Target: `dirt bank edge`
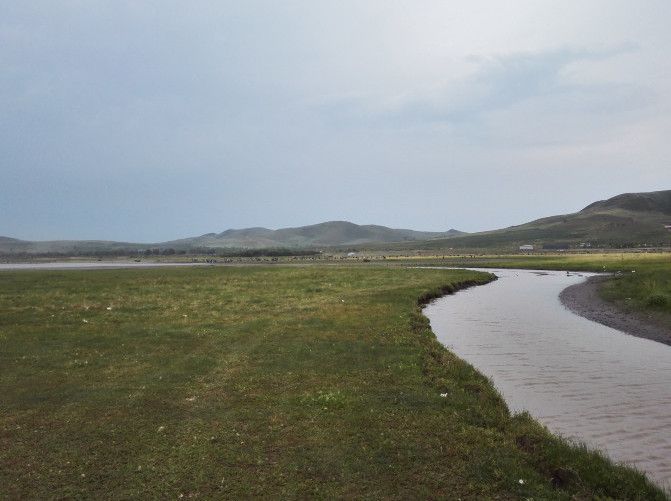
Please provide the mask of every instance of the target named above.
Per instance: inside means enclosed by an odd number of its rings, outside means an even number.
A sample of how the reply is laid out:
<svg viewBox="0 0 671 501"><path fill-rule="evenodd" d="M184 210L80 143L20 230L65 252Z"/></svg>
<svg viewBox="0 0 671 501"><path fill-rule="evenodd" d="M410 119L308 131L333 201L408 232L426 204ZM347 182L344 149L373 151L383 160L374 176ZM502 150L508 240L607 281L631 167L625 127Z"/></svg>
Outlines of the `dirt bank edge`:
<svg viewBox="0 0 671 501"><path fill-rule="evenodd" d="M664 344L671 345L671 330L657 321L653 315L647 315L643 313L628 311L623 306L605 301L599 294L599 287L604 281L609 280L610 276L599 275L591 277L585 281L568 287L561 292L559 298L563 305L573 312L588 319L634 336L650 339Z"/></svg>

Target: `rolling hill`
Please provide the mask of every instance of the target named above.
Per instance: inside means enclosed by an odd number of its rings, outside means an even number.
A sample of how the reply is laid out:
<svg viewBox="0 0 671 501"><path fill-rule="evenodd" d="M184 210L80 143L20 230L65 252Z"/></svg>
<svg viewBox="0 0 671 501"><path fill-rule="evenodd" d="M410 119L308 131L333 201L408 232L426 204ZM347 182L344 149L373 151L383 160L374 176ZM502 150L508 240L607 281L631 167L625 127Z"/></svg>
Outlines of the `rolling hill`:
<svg viewBox="0 0 671 501"><path fill-rule="evenodd" d="M411 247L425 249L468 248L487 248L510 249L523 244L531 244L547 248L587 245L594 247L622 247L667 245L671 244L671 232L664 227L671 224L671 190L644 193L627 193L590 204L579 212L543 218L519 225L497 230L462 235L447 239L434 239ZM402 244L400 248L410 248Z"/></svg>
<svg viewBox="0 0 671 501"><path fill-rule="evenodd" d="M88 255L103 252L107 252L111 253L115 252L138 251L150 247L152 244L143 244L124 242L93 240L67 240L45 241L28 241L4 237L0 237L0 255L9 255L26 254L30 255L51 254L76 255Z"/></svg>
<svg viewBox="0 0 671 501"><path fill-rule="evenodd" d="M426 232L403 229L396 229L375 225L359 225L344 221L332 221L307 226L274 230L263 228L231 229L218 233L210 233L200 236L158 243L136 243L90 240L74 241L70 240L54 241L26 241L0 236L0 254L10 255L14 254L73 254L77 255L158 249L188 250L193 249L243 249L288 248L304 249L309 248L346 247L365 245L424 241L436 238L449 238L464 233L453 229L443 232Z"/></svg>
<svg viewBox="0 0 671 501"><path fill-rule="evenodd" d="M331 221L307 226L274 230L264 228L230 229L217 234L212 233L192 238L163 243L163 245L179 247L186 245L193 247L262 248L277 247L305 248L310 247L331 247L354 246L375 243L386 243L423 241L435 238L450 238L464 233L453 229L446 232L426 232L403 229L394 229L377 225L359 225L344 221Z"/></svg>

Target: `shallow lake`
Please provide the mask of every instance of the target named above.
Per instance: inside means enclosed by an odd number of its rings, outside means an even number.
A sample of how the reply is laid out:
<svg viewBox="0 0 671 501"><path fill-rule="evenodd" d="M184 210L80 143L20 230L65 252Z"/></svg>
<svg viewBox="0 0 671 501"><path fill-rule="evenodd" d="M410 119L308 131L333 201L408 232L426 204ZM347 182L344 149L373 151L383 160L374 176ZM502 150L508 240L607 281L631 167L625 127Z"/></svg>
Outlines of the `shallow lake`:
<svg viewBox="0 0 671 501"><path fill-rule="evenodd" d="M200 266L207 265L207 263L180 263L158 262L144 262L104 261L74 262L51 262L29 263L0 263L0 270L55 270L78 269L100 269L133 268L164 267L187 266Z"/></svg>
<svg viewBox="0 0 671 501"><path fill-rule="evenodd" d="M437 300L424 310L438 339L448 348L490 378L505 398L511 411L526 410L554 432L605 451L614 460L632 465L645 472L660 485L671 486L671 346L632 336L580 317L564 307L558 297L562 289L585 280L588 275L520 270L481 270L495 273L500 279L485 286L474 287Z"/></svg>

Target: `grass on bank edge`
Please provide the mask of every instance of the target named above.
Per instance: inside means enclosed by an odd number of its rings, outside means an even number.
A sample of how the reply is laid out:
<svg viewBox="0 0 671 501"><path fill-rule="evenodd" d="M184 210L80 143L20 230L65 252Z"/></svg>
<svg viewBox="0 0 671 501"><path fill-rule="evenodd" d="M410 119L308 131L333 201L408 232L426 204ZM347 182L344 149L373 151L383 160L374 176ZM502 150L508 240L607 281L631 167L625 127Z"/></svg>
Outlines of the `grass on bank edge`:
<svg viewBox="0 0 671 501"><path fill-rule="evenodd" d="M655 486L640 473L630 468L616 464L601 452L553 434L526 412L510 415L505 403L500 403L505 407L508 420L505 428L508 433L506 440L508 446L520 450L526 462L544 482L555 490L550 496L554 499L667 499L667 493ZM428 320L419 310L415 312L415 323L412 328L421 338L424 346L423 371L429 384L438 389L450 387L457 381L460 385L478 393L488 392L494 385L468 363L460 359L446 348L437 340ZM541 495L540 499L547 499L548 492L528 491L529 499ZM495 388L496 397L490 396L492 400L502 398ZM425 303L419 300L420 307Z"/></svg>
<svg viewBox="0 0 671 501"><path fill-rule="evenodd" d="M510 416L502 399L487 379L439 344L420 308L432 298L490 279L489 275L458 271L315 267L286 268L96 271L0 275L0 363L0 496L8 498L117 497L233 497L250 496L406 498L428 497L568 499L572 498L665 499L664 494L641 475L551 435L527 415Z"/></svg>

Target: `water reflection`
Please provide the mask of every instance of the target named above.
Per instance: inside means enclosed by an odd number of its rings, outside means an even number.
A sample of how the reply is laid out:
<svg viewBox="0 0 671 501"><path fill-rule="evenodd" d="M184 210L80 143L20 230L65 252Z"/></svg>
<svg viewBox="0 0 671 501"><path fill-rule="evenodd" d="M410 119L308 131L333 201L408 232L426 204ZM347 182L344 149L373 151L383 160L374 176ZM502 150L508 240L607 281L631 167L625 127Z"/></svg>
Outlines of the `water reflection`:
<svg viewBox="0 0 671 501"><path fill-rule="evenodd" d="M561 272L535 272L520 270L494 270L500 279L488 285L469 289L441 299L428 306L425 311L438 338L444 345L492 379L513 411L526 410L554 431L606 451L613 459L634 465L662 485L671 486L671 347L645 339L633 337L575 315L560 303L558 295L564 288L584 280L584 275L567 275Z"/></svg>

